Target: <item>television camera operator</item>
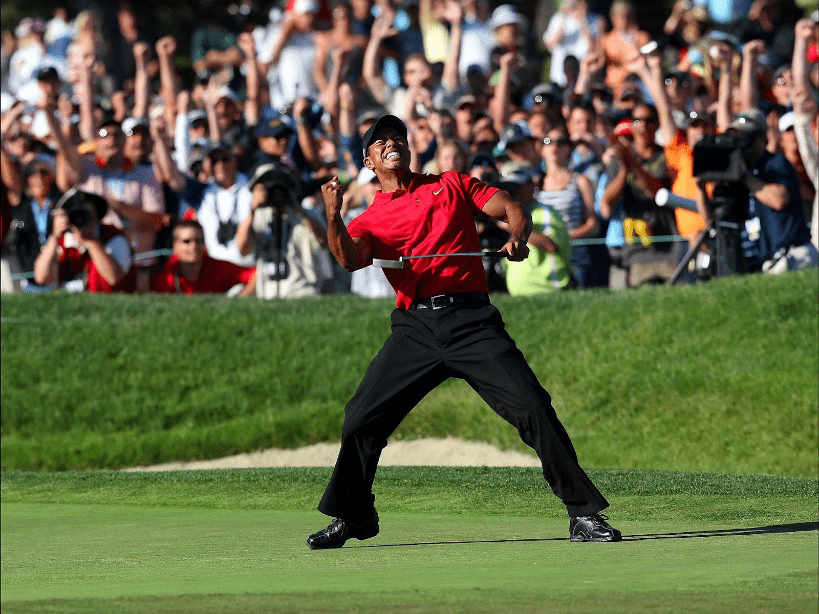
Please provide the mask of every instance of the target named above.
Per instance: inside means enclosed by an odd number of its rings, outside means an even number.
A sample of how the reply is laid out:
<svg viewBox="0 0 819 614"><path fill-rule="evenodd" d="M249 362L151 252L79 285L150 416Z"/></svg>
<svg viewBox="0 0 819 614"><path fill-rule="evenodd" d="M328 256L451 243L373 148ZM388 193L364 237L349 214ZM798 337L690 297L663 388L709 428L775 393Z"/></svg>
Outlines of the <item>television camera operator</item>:
<svg viewBox="0 0 819 614"><path fill-rule="evenodd" d="M756 108L736 114L724 135L711 135L702 139L694 148L694 175L696 180L698 205L704 206L719 219L726 219L739 223L742 228L742 249L747 270L775 273L815 266L819 260L816 248L811 244L809 230L803 213L798 174L782 153L771 153L766 150L767 124L764 114ZM715 184L711 197L707 189L707 183Z"/></svg>
<svg viewBox="0 0 819 614"><path fill-rule="evenodd" d="M261 298L285 298L320 295L329 290L332 283L332 267L326 249L326 226L320 218L300 206L301 182L287 166L274 163L259 166L248 184L251 194L251 213L239 226L236 235L237 246L244 257L254 251L257 266L256 295Z"/></svg>

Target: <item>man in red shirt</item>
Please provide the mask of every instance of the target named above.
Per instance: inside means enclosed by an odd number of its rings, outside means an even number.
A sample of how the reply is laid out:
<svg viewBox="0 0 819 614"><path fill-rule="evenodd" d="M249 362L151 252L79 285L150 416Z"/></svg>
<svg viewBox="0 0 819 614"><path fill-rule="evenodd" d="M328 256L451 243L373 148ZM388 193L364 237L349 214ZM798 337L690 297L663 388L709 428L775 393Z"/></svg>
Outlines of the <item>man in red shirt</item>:
<svg viewBox="0 0 819 614"><path fill-rule="evenodd" d="M175 227L173 233L173 253L163 268L153 279L151 288L154 292L183 294L206 293L225 293L235 286L244 284L244 288L237 294L241 296L254 296L256 289L256 267L243 267L233 263L212 258L206 253L204 243L204 232L200 224L194 220L182 220Z"/></svg>
<svg viewBox="0 0 819 614"><path fill-rule="evenodd" d="M397 308L392 315L392 333L369 367L355 395L346 407L341 446L335 470L317 509L335 518L328 527L308 537L310 549L340 548L350 538L365 539L378 535L379 527L372 489L379 457L391 433L426 394L451 376L466 380L498 414L517 428L524 442L537 451L547 483L568 508L571 541L620 541L621 533L609 525L600 511L609 505L579 465L573 446L551 404L551 399L505 329L500 313L490 303L483 265L479 258L442 257L406 260L402 269L384 269L397 295ZM337 176L322 187L328 223L328 244L343 269L351 272L371 264L373 258L387 259L426 254L476 251L480 248L473 216L483 214L507 223L511 237L501 249L515 262L527 258L531 221L507 193L452 170L441 175L421 175L411 172L406 125L394 115L384 115L364 136L364 165L377 175L381 188L370 207L346 227L341 216L342 190Z"/></svg>

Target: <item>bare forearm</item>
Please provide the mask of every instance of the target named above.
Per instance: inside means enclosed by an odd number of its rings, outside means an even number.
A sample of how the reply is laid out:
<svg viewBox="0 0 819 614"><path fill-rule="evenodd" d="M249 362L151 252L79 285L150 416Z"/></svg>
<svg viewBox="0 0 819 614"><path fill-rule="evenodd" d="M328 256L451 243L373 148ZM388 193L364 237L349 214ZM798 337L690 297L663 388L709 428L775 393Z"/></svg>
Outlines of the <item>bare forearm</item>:
<svg viewBox="0 0 819 614"><path fill-rule="evenodd" d="M367 260L359 250L358 244L352 239L339 213L330 221L327 234L328 247L338 262L346 272L351 272L357 270L366 266Z"/></svg>
<svg viewBox="0 0 819 614"><path fill-rule="evenodd" d="M755 177L748 175L745 179L744 183L759 201L770 208L777 211L782 210L787 206L789 198L788 192L784 185L776 183L767 183Z"/></svg>
<svg viewBox="0 0 819 614"><path fill-rule="evenodd" d="M86 241L85 244L89 255L97 270L107 283L112 286L119 282L125 275L126 271L124 271L117 261L112 258L104 249L102 245L96 241Z"/></svg>
<svg viewBox="0 0 819 614"><path fill-rule="evenodd" d="M57 280L57 269L59 240L57 236L51 234L34 262L34 280L39 285L47 285Z"/></svg>

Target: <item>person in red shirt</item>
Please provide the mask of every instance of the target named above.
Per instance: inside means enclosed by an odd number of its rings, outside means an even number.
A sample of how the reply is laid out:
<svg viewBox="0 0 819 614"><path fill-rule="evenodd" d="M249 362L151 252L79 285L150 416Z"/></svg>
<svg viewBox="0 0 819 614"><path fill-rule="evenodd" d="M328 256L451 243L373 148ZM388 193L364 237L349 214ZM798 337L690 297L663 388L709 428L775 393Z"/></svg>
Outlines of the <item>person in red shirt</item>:
<svg viewBox="0 0 819 614"><path fill-rule="evenodd" d="M245 285L237 295L241 296L254 296L256 291L256 267L245 267L229 262L212 258L205 251L204 232L200 224L194 220L182 220L173 229L173 252L161 271L153 278L151 286L152 291L162 293L192 294L197 293L225 293L240 284Z"/></svg>
<svg viewBox="0 0 819 614"><path fill-rule="evenodd" d="M372 491L379 456L393 430L426 394L451 376L466 380L499 415L516 427L524 442L537 451L547 483L568 508L571 541L620 541L621 533L609 525L600 511L610 505L578 464L576 452L551 403L551 399L508 334L498 310L490 303L483 265L478 257L441 257L406 260L402 269L384 269L397 295L397 307L392 314L392 333L369 367L352 400L346 406L341 446L334 472L317 509L334 518L328 527L309 536L306 544L313 549L340 548L349 538L366 539L379 534L379 520ZM501 249L512 261L521 261L528 256L527 240L532 228L531 220L507 193L453 170L440 175L420 175L411 171L406 125L394 115L384 115L364 135L364 165L377 175L381 188L370 207L346 226L341 216L343 190L337 176L321 188L327 214L329 247L341 266L351 272L372 264L373 258L396 260L402 256L478 251L479 244L474 217L480 214L506 223L511 237Z"/></svg>
<svg viewBox="0 0 819 614"><path fill-rule="evenodd" d="M121 231L112 226L99 223L108 210L108 202L100 196L71 188L55 205L52 231L34 263L34 279L36 284L45 286L55 282L61 285L79 279L82 284L81 288L90 292L134 292L136 288L136 274L133 264L133 255L131 246Z"/></svg>

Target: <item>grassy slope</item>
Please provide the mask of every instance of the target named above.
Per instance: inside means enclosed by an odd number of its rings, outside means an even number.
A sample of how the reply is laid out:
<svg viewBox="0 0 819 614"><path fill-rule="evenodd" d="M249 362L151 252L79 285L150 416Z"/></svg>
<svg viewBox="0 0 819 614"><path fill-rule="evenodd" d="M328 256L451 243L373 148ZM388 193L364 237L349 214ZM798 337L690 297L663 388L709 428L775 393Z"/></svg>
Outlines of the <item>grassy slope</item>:
<svg viewBox="0 0 819 614"><path fill-rule="evenodd" d="M2 304L2 469L115 468L178 459L208 458L270 446L291 447L338 438L344 404L388 333L390 302L341 297L292 301L238 301L216 297L48 295L4 297ZM647 288L632 292L578 292L540 298L495 297L510 330L549 392L586 466L809 475L817 475L817 278L815 270L777 277L746 276L679 288ZM432 393L395 433L398 438L453 435L523 450L515 431L502 424L464 382L450 381Z"/></svg>
<svg viewBox="0 0 819 614"><path fill-rule="evenodd" d="M537 470L517 468L417 468L383 467L376 482L382 521L382 535L333 552L310 552L303 538L324 521L312 508L326 482L327 469L277 469L158 473L5 473L2 480L3 612L246 612L450 613L455 612L700 612L734 614L738 612L809 612L816 608L816 482L812 479L648 471L592 471L591 476L612 501L614 518L627 540L617 545L568 544L564 511L543 485Z"/></svg>

